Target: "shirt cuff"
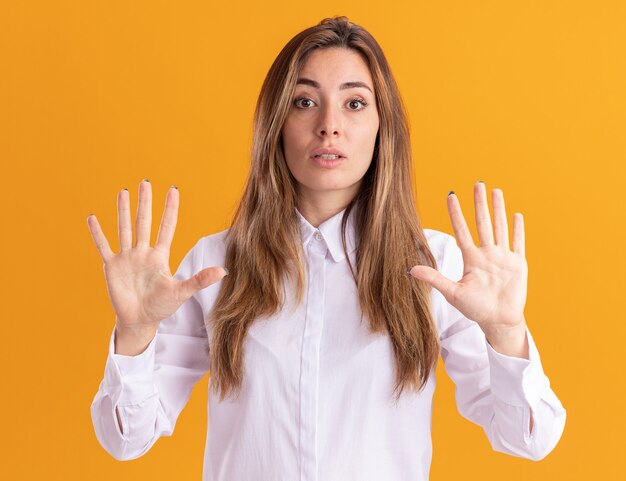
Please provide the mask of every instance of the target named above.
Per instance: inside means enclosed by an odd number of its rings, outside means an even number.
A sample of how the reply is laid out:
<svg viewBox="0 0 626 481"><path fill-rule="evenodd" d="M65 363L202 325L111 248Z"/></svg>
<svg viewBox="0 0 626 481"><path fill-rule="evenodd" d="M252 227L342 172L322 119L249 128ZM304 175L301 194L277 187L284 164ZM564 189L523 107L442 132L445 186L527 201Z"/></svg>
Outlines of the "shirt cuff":
<svg viewBox="0 0 626 481"><path fill-rule="evenodd" d="M522 407L535 407L549 387L549 381L543 371L538 351L530 332L527 327L526 331L529 348L529 359L508 356L497 352L486 341L490 368L490 376L491 388L493 395L505 403L510 405Z"/></svg>
<svg viewBox="0 0 626 481"><path fill-rule="evenodd" d="M110 337L108 358L106 363L104 380L109 395L113 401L114 405L130 405L139 404L157 392L154 377L155 357L157 333L148 346L143 352L135 356L129 356L115 353L115 327Z"/></svg>

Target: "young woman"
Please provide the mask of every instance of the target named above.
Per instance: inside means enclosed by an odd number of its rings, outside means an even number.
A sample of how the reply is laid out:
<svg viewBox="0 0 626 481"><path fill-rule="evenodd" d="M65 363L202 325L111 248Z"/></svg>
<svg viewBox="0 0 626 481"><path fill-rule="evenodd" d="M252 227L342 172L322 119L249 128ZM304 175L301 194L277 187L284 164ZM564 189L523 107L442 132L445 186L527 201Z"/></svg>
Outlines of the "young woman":
<svg viewBox="0 0 626 481"><path fill-rule="evenodd" d="M398 89L381 48L367 31L342 17L328 18L292 38L274 61L262 87L255 113L251 173L230 230L200 238L171 277L168 258L177 218L179 194L175 186L169 189L156 244L150 247L151 186L147 179L140 184L135 243L133 247L128 191L118 193L120 252L114 255L93 214L87 223L104 262L107 287L116 316L103 380L90 408L97 438L104 448L117 459L133 459L147 452L160 436L170 435L195 383L210 370L209 411L203 480L427 480L431 459L431 418L435 363L440 353L455 385L460 414L483 427L494 450L537 460L550 453L564 429L565 411L550 387L524 317L527 283L522 214L514 215L511 250L502 190L492 190L494 224L492 228L484 183L475 183L474 197L480 246L475 246L456 196L450 191L447 201L455 236L421 227L414 203L409 129Z"/></svg>

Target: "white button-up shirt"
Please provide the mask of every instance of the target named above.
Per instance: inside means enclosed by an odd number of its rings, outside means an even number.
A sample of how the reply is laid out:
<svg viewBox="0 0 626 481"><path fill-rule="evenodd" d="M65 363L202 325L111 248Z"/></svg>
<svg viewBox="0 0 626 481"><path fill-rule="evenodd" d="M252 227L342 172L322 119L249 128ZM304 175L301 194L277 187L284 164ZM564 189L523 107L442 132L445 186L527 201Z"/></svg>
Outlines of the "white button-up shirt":
<svg viewBox="0 0 626 481"><path fill-rule="evenodd" d="M370 333L365 315L362 322L356 287L341 245L341 211L315 228L299 212L309 280L303 302L295 305L295 285L286 286L289 302L277 314L253 321L244 344L244 377L240 398L222 400L209 388L208 424L203 473L203 481L351 481L427 481L431 460L431 416L435 379L434 371L424 389L418 393L405 389L398 403L394 403L395 361L389 336ZM90 410L98 442L116 459L132 459L145 454L160 436L172 435L177 418L187 402L194 384L211 368L206 346L211 344L212 326L205 327L204 319L214 305L219 289L219 282L195 294L170 317L162 321L156 335L145 351L136 356L115 355L113 329L103 378ZM436 289L432 289L433 312L441 342L441 353L447 373L456 385L456 402L461 414L484 429L493 449L521 457L541 459L555 447L564 429L565 411L544 374L537 349L528 331L530 360L501 355L491 348L479 326L450 305ZM201 238L183 259L174 277L185 280L207 266L224 266L226 231ZM453 236L426 228L424 232L440 272L452 280L460 280L463 272L462 256ZM354 209L350 215L346 234L350 258L355 265ZM122 426L118 425L114 408L119 408ZM533 430L528 429L532 412Z"/></svg>

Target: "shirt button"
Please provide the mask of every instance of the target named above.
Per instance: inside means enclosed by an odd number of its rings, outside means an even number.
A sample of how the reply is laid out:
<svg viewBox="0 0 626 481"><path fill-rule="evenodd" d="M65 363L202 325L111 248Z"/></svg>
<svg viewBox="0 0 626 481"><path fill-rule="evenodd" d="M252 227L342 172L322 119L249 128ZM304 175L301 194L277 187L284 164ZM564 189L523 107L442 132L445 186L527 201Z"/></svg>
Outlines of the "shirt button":
<svg viewBox="0 0 626 481"><path fill-rule="evenodd" d="M318 240L322 240L323 238L322 234L318 232L316 233L315 234L315 239Z"/></svg>

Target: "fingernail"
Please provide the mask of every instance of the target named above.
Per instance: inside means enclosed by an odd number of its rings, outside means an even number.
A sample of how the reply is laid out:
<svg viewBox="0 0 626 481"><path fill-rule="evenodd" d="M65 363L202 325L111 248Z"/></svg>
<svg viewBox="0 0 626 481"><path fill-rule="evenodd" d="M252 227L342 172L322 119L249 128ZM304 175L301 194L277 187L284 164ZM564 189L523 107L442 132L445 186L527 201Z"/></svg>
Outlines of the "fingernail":
<svg viewBox="0 0 626 481"><path fill-rule="evenodd" d="M407 274L410 275L411 275L412 266L411 265L408 269Z"/></svg>
<svg viewBox="0 0 626 481"><path fill-rule="evenodd" d="M455 193L454 191L450 191L448 194L448 196Z"/></svg>
<svg viewBox="0 0 626 481"><path fill-rule="evenodd" d="M121 189L124 190L128 191L128 189L126 188Z"/></svg>
<svg viewBox="0 0 626 481"><path fill-rule="evenodd" d="M479 180L478 183L485 183L481 180Z"/></svg>
<svg viewBox="0 0 626 481"><path fill-rule="evenodd" d="M175 185L170 186L178 190L178 187Z"/></svg>
<svg viewBox="0 0 626 481"><path fill-rule="evenodd" d="M225 275L228 275L229 274L229 270L225 267L223 267L224 272L225 270Z"/></svg>
<svg viewBox="0 0 626 481"><path fill-rule="evenodd" d="M145 182L149 182L148 183L150 182L149 179L146 178L142 180Z"/></svg>

